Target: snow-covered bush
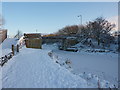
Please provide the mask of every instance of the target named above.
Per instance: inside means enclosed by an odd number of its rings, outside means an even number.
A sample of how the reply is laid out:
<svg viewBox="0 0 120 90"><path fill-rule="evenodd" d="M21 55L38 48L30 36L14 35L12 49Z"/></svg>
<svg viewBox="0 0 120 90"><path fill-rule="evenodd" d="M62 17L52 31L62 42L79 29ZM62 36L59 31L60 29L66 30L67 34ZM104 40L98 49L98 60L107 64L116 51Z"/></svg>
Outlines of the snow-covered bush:
<svg viewBox="0 0 120 90"><path fill-rule="evenodd" d="M53 51L51 51L47 54L52 58L50 59L55 60L53 61L61 66L65 67L67 69L71 69L71 63L72 63L70 59L67 58L65 61L59 60L59 57L58 56L53 54Z"/></svg>

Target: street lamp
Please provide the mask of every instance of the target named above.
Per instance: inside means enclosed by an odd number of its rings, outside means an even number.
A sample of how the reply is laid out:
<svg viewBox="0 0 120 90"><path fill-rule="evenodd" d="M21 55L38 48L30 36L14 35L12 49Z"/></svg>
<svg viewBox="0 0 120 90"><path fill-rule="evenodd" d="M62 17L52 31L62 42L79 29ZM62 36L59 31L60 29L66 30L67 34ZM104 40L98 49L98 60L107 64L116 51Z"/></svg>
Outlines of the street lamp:
<svg viewBox="0 0 120 90"><path fill-rule="evenodd" d="M82 24L82 15L79 15L77 16L81 18L81 26Z"/></svg>
<svg viewBox="0 0 120 90"><path fill-rule="evenodd" d="M38 30L36 28L36 34Z"/></svg>

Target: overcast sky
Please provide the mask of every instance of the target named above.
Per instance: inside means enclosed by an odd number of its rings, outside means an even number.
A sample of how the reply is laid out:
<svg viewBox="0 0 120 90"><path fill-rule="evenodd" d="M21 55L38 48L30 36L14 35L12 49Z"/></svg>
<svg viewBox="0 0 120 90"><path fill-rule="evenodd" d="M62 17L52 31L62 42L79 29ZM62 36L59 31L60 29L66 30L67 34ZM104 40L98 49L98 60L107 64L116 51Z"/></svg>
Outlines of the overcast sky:
<svg viewBox="0 0 120 90"><path fill-rule="evenodd" d="M2 5L2 14L5 20L5 23L4 28L5 28L9 30L9 34L12 35L16 33L18 29L22 31L23 32L37 32L35 31L42 33L52 33L57 31L67 25L70 25L81 24L80 17L79 18L76 16L81 15L82 15L82 20L83 24L86 24L86 22L93 20L98 17L101 16L102 16L107 19L108 19L113 22L116 22L117 19L113 19L116 18L118 15L118 3L116 2L15 2L3 2Z"/></svg>

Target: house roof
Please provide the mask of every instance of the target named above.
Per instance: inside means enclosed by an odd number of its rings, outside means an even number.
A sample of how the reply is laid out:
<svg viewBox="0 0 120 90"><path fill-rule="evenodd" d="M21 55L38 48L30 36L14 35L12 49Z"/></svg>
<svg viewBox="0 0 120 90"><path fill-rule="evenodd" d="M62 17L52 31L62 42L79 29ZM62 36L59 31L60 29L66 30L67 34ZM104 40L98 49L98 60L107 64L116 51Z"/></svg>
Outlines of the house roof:
<svg viewBox="0 0 120 90"><path fill-rule="evenodd" d="M24 33L25 38L40 38L41 37L41 33L26 33L28 34Z"/></svg>

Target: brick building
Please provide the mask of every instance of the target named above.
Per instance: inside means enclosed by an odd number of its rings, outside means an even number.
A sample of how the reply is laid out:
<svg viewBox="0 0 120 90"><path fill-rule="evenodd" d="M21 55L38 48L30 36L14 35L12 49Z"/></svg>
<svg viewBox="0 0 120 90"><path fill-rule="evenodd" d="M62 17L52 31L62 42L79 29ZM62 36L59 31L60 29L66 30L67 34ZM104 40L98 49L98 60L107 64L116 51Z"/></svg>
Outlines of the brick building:
<svg viewBox="0 0 120 90"><path fill-rule="evenodd" d="M7 37L7 30L5 28L4 30L0 30L0 43L2 43Z"/></svg>

